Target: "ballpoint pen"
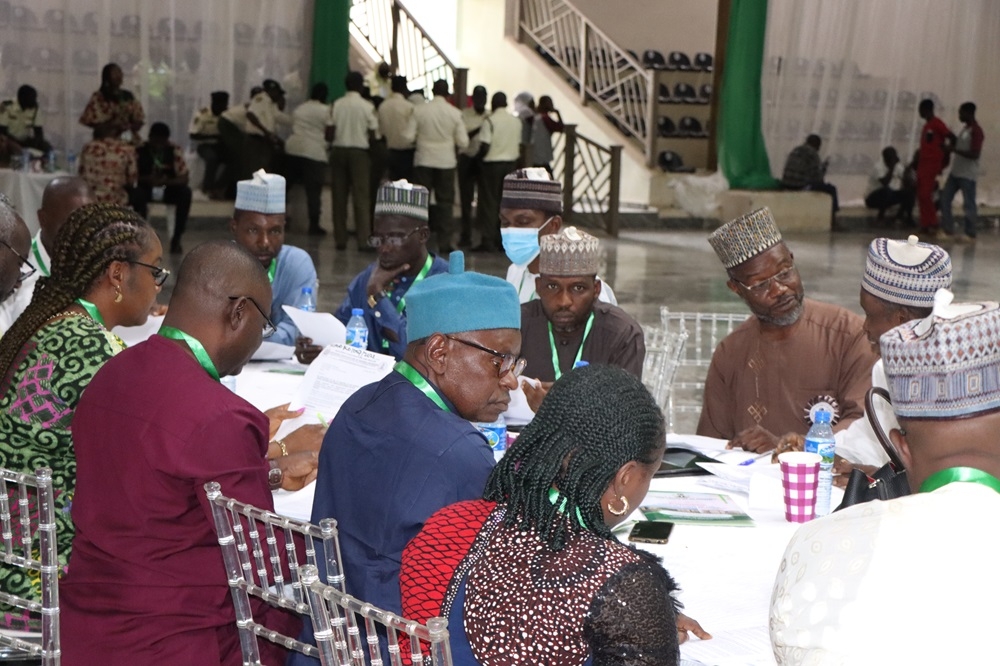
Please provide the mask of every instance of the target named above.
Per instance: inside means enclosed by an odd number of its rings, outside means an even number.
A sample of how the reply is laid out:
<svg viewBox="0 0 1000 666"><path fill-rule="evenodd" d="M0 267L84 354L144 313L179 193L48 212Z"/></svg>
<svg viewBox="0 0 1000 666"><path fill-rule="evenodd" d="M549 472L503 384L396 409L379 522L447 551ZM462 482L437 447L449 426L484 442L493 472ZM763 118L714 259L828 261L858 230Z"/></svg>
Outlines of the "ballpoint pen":
<svg viewBox="0 0 1000 666"><path fill-rule="evenodd" d="M745 466L750 465L761 459L771 456L774 452L774 450L771 450L764 453L758 455L754 457L743 461L738 464L740 466Z"/></svg>

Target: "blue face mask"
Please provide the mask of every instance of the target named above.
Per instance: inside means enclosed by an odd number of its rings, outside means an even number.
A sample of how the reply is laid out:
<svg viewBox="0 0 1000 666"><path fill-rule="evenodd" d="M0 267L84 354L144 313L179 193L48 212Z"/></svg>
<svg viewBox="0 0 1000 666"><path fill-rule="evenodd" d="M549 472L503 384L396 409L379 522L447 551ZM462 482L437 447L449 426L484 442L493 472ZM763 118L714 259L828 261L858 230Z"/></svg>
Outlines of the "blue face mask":
<svg viewBox="0 0 1000 666"><path fill-rule="evenodd" d="M525 266L538 256L540 252L538 233L552 220L550 216L540 228L530 228L508 227L501 228L501 238L503 247L507 256L513 264Z"/></svg>

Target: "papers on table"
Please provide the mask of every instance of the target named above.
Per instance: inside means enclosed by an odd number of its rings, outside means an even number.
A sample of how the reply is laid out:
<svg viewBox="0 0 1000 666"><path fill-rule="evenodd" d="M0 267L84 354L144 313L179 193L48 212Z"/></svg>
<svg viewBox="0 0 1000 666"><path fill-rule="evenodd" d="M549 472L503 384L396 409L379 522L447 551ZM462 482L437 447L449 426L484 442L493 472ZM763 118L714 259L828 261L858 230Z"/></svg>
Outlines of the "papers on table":
<svg viewBox="0 0 1000 666"><path fill-rule="evenodd" d="M302 416L284 422L276 435L278 439L307 423L330 422L347 398L363 386L379 381L391 371L395 361L393 357L342 345L334 345L325 348L311 364L290 403L289 409L296 410L306 408Z"/></svg>
<svg viewBox="0 0 1000 666"><path fill-rule="evenodd" d="M346 327L330 313L320 312L309 312L286 305L282 305L284 312L291 318L303 337L312 338L313 344L323 347L331 345L343 345L346 340Z"/></svg>
<svg viewBox="0 0 1000 666"><path fill-rule="evenodd" d="M146 340L153 335L157 333L163 322L165 316L149 316L144 324L136 326L116 326L111 331L120 338L130 347Z"/></svg>
<svg viewBox="0 0 1000 666"><path fill-rule="evenodd" d="M711 640L700 640L694 637L690 638L681 648L682 652L681 666L757 666L774 663L767 626L763 624L757 626L715 633Z"/></svg>
<svg viewBox="0 0 1000 666"><path fill-rule="evenodd" d="M279 361L292 359L296 347L264 340L259 348L254 353L251 360L256 361Z"/></svg>
<svg viewBox="0 0 1000 666"><path fill-rule="evenodd" d="M711 493L652 491L647 494L639 510L649 520L719 524L734 526L752 525L753 521L729 495Z"/></svg>

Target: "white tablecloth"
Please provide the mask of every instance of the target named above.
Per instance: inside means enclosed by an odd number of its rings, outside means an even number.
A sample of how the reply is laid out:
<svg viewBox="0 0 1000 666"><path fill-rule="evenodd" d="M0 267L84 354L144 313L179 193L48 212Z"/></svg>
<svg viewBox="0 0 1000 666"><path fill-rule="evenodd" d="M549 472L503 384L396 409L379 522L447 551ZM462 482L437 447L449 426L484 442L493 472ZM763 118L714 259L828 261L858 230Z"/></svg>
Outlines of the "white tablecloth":
<svg viewBox="0 0 1000 666"><path fill-rule="evenodd" d="M70 175L66 172L42 173L28 173L6 169L0 169L0 189L10 200L28 227L32 235L39 229L37 211L40 207L44 188L56 177Z"/></svg>

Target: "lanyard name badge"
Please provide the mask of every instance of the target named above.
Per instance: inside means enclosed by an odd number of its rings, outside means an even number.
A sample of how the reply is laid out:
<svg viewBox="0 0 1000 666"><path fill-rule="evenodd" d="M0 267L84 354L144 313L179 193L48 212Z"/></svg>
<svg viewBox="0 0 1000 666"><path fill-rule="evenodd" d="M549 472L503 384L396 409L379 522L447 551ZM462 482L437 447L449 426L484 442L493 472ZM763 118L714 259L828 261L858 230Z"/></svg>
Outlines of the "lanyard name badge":
<svg viewBox="0 0 1000 666"><path fill-rule="evenodd" d="M551 322L547 323L552 356L552 362L555 380L559 380L562 375L559 363L559 359ZM582 350L591 331L595 317L594 313L591 312L584 329L583 337L580 343L574 362L574 366L582 360Z"/></svg>
<svg viewBox="0 0 1000 666"><path fill-rule="evenodd" d="M414 368L408 363L404 361L400 361L395 364L394 369L402 375L414 386L433 402L441 409L447 412L451 412L451 410L441 397L423 376Z"/></svg>
<svg viewBox="0 0 1000 666"><path fill-rule="evenodd" d="M203 369L216 381L220 381L220 376L212 360L202 344L197 339L185 332L173 327L167 326L161 326L158 332L159 335L171 339L181 341L186 343Z"/></svg>
<svg viewBox="0 0 1000 666"><path fill-rule="evenodd" d="M409 287L410 289L427 277L428 274L433 262L433 258L429 253L422 268L413 280ZM402 314L406 308L405 297L404 295L395 306L397 313ZM383 349L389 349L389 341L383 338L381 345Z"/></svg>

